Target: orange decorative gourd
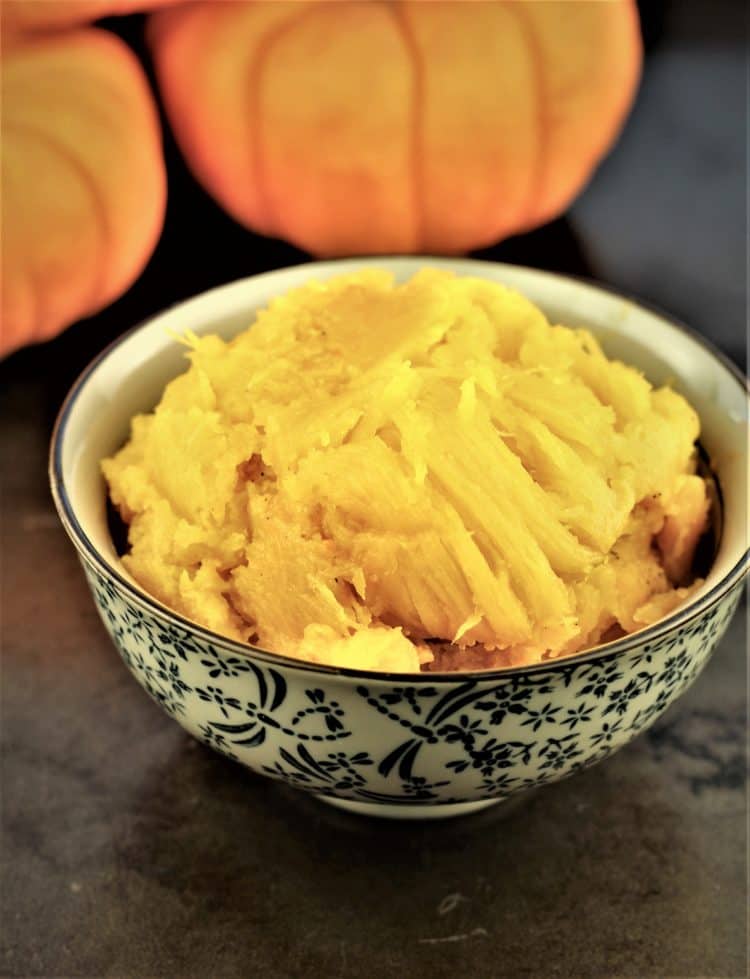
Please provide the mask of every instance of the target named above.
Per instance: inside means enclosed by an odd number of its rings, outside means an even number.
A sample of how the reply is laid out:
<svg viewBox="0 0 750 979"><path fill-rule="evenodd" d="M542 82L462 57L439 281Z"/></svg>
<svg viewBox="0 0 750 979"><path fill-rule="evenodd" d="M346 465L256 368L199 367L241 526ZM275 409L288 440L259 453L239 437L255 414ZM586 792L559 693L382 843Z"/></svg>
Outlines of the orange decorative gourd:
<svg viewBox="0 0 750 979"><path fill-rule="evenodd" d="M217 200L239 221L265 234L286 238L315 253L461 252L548 221L566 208L615 139L632 101L640 69L641 48L634 0L525 2L372 2L368 0L298 3L257 1L224 3L203 2L152 14L151 39L160 87L174 131L191 168Z"/></svg>
<svg viewBox="0 0 750 979"><path fill-rule="evenodd" d="M121 294L139 274L152 251L162 227L166 188L157 114L141 68L127 47L113 36L91 27L67 33L14 41L2 54L2 313L0 353L50 337L75 320L99 310Z"/></svg>
<svg viewBox="0 0 750 979"><path fill-rule="evenodd" d="M4 30L13 32L55 29L88 22L107 16L125 14L174 2L177 0L0 0L2 15L2 25Z"/></svg>

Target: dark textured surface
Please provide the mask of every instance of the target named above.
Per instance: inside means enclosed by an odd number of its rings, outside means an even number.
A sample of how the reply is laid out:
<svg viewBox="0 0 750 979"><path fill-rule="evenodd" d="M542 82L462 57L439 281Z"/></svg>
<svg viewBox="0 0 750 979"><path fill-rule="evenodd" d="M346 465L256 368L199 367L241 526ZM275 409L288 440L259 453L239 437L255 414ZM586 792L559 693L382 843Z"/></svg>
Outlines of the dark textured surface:
<svg viewBox="0 0 750 979"><path fill-rule="evenodd" d="M501 809L444 825L378 823L346 816L247 773L195 743L144 696L117 657L96 616L73 552L56 520L46 488L45 451L53 416L70 381L107 339L175 299L227 279L304 258L289 247L242 233L200 193L170 149L170 219L161 246L140 284L107 312L44 347L20 353L0 367L4 397L2 447L2 796L2 976L389 977L741 977L747 974L745 617L740 614L703 675L652 731L599 767L543 791L507 814ZM597 276L672 309L741 360L746 316L744 27L739 5L723 2L715 18L707 4L673 4L648 25L653 44L638 105L620 145L566 220L492 250L486 256Z"/></svg>
<svg viewBox="0 0 750 979"><path fill-rule="evenodd" d="M127 673L100 625L73 552L52 514L44 483L45 428L39 388L17 393L5 448L3 735L3 976L222 976L621 976L745 976L745 677L742 615L693 689L645 736L598 768L544 790L506 815L501 809L443 825L389 824L347 816L248 773L195 743L150 701Z"/></svg>

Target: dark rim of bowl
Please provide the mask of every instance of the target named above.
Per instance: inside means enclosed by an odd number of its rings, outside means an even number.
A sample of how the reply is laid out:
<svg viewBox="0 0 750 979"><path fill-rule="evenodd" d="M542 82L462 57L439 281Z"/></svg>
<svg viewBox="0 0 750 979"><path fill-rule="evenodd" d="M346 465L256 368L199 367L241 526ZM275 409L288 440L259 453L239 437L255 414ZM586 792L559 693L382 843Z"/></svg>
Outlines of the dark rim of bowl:
<svg viewBox="0 0 750 979"><path fill-rule="evenodd" d="M71 409L87 381L104 360L135 333L145 329L167 311L198 296L175 303L128 330L103 349L84 369L73 384L58 413L52 433L49 458L49 476L53 498L61 521L76 547L95 569L114 579L129 598L157 616L195 633L203 640L238 655L289 669L361 680L407 683L457 683L469 679L493 680L533 673L552 673L605 657L614 656L655 640L701 616L720 601L744 576L750 562L750 547L746 550L728 573L697 601L635 633L567 656L532 664L488 669L405 673L373 671L308 662L237 641L210 630L174 611L129 581L101 555L81 526L69 498L62 472L62 446ZM509 267L567 281L573 281L628 301L655 314L670 326L699 344L711 358L720 363L749 398L750 383L735 364L703 336L657 306L591 279L523 266L472 259L460 259L480 267ZM356 266L351 259L320 263L312 261L247 277L246 281L307 266L327 265ZM438 256L379 256L382 261L407 259L417 266L422 262L450 266L450 260ZM204 296L236 283L229 282L197 295Z"/></svg>

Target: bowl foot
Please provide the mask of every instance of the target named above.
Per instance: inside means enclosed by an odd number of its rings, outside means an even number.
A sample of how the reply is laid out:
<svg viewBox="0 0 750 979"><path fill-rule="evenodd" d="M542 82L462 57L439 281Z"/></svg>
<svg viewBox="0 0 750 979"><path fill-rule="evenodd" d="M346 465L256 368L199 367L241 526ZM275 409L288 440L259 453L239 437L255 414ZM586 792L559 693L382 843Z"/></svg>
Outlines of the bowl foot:
<svg viewBox="0 0 750 979"><path fill-rule="evenodd" d="M502 801L498 799L483 800L461 803L435 804L391 804L360 802L326 796L317 796L320 800L332 806L360 815L390 819L443 819L476 813Z"/></svg>

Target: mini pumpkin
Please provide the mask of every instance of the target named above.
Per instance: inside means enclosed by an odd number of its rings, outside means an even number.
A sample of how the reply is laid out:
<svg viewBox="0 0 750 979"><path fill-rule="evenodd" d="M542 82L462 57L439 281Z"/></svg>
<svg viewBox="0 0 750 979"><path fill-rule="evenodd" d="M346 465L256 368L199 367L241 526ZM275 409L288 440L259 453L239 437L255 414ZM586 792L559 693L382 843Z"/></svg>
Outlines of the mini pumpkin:
<svg viewBox="0 0 750 979"><path fill-rule="evenodd" d="M285 238L314 253L459 252L488 244L551 219L567 207L615 139L630 106L639 77L641 47L634 0L599 2L390 2L259 2L197 3L152 14L151 41L161 90L175 134L194 173L235 219L262 233Z"/></svg>
<svg viewBox="0 0 750 979"><path fill-rule="evenodd" d="M143 72L128 48L114 36L94 28L16 41L2 52L3 153L2 158L2 327L0 353L50 337L75 320L99 310L121 294L138 275L150 255L161 230L165 205L166 183L157 115Z"/></svg>

